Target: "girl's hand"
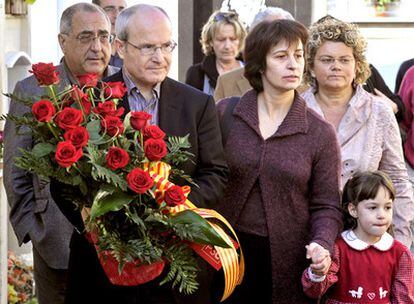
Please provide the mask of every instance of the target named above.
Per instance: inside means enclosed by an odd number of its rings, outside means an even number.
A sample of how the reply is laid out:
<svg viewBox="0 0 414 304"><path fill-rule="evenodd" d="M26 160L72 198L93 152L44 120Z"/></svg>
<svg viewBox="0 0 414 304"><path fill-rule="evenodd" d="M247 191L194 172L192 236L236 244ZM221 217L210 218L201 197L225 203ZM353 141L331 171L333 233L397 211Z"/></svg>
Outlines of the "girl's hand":
<svg viewBox="0 0 414 304"><path fill-rule="evenodd" d="M304 247L307 249L306 258L313 260L312 261L312 265L311 263L310 267L312 271L315 275L322 276L327 274L330 266L331 264L331 260L329 251L320 245L314 242L313 242L308 245Z"/></svg>

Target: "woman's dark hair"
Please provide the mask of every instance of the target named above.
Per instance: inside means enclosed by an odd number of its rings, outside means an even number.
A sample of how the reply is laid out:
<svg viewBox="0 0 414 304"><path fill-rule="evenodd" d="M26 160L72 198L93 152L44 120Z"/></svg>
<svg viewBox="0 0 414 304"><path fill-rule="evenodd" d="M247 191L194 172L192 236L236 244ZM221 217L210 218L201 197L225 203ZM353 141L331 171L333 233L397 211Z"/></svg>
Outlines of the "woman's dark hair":
<svg viewBox="0 0 414 304"><path fill-rule="evenodd" d="M346 183L343 190L342 202L344 225L344 230L357 228L357 220L349 214L348 205L352 204L356 207L360 201L371 199L374 199L376 196L380 187L383 187L389 194L392 201L394 201L396 195L394 186L390 178L384 172L378 171L372 172L363 172L357 173L350 179Z"/></svg>
<svg viewBox="0 0 414 304"><path fill-rule="evenodd" d="M262 74L266 68L266 57L271 48L283 41L285 41L290 44L300 41L305 49L308 37L308 32L305 26L296 21L288 20L275 20L273 21L264 21L255 26L246 38L244 54L245 66L245 76L248 80L255 91L259 92L263 91Z"/></svg>

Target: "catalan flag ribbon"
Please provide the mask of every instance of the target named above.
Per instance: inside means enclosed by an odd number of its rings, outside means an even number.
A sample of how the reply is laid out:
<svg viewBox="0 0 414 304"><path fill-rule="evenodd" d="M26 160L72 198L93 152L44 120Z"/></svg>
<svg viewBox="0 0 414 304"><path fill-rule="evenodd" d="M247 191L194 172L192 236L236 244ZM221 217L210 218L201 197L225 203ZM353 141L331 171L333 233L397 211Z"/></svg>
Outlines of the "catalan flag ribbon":
<svg viewBox="0 0 414 304"><path fill-rule="evenodd" d="M237 286L242 282L244 271L244 260L242 250L239 246L239 241L235 232L226 219L217 212L211 209L198 208L187 199L184 203L173 207L167 207L170 213L175 214L187 210L191 210L207 220L213 228L230 246L230 248L224 248L215 246L196 244L191 244L191 247L217 270L223 268L225 281L224 292L221 301L223 301L229 297ZM168 180L171 166L163 162L158 162L144 163L144 168L153 179L156 186L155 199L160 204L163 200L165 191L175 185ZM236 242L228 235L218 223L223 224L231 233ZM183 186L182 189L187 198L191 190L189 186ZM240 257L237 251L238 247L240 250ZM214 221L208 221L214 219Z"/></svg>

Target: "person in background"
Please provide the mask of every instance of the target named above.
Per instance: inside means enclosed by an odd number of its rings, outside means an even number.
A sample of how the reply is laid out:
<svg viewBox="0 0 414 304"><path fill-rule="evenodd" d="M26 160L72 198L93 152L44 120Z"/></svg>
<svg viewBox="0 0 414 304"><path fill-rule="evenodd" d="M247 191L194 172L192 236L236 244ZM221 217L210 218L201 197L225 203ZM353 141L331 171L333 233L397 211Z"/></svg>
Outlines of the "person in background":
<svg viewBox="0 0 414 304"><path fill-rule="evenodd" d="M371 64L369 64L369 68L371 72L371 74L364 85L363 84L363 88L368 92L375 95L383 100L387 104L390 106L398 122L402 121L404 116L405 111L404 104L400 96L392 92L387 85L378 70Z"/></svg>
<svg viewBox="0 0 414 304"><path fill-rule="evenodd" d="M406 135L403 144L407 170L410 180L414 188L414 119L413 115L414 105L414 66L409 68L405 74L401 83L399 94L401 97L404 103L406 111L404 116L404 120L400 124L401 129L405 132ZM414 253L414 244L411 249ZM413 232L414 230L414 222L413 224Z"/></svg>
<svg viewBox="0 0 414 304"><path fill-rule="evenodd" d="M244 67L240 67L232 71L221 74L218 78L216 87L214 93L214 98L216 102L226 97L236 96L240 96L252 88L248 80L244 76ZM267 7L258 13L257 13L249 28L250 32L256 25L262 21L270 21L274 20L283 19L294 20L293 16L289 12L282 9L278 7Z"/></svg>
<svg viewBox="0 0 414 304"><path fill-rule="evenodd" d="M302 281L305 293L312 298L318 298L325 293L328 298L326 304L364 303L414 304L414 259L410 251L387 232L392 225L392 217L394 201L396 194L391 180L382 171L357 173L345 185L342 199L345 229L335 243L334 255L329 270L322 276L314 274L312 264L303 272ZM313 253L312 260L329 253L322 251ZM325 260L328 265L330 260Z"/></svg>
<svg viewBox="0 0 414 304"><path fill-rule="evenodd" d="M414 58L410 59L409 59L403 62L400 66L397 73L395 86L394 90L395 94L398 94L400 90L401 83L408 69L414 65Z"/></svg>
<svg viewBox="0 0 414 304"><path fill-rule="evenodd" d="M187 70L185 82L209 95L214 95L217 79L219 75L243 66L243 62L237 58L243 48L246 31L243 25L239 19L237 13L232 11L226 12L217 11L212 14L207 22L203 27L200 41L205 58L199 63L192 66Z"/></svg>
<svg viewBox="0 0 414 304"><path fill-rule="evenodd" d="M60 304L64 302L64 298L69 257L69 242L73 231L73 227L60 210L51 196L50 184L41 180L37 175L30 174L14 165L14 157L20 154L19 148L31 149L34 143L31 134L26 130L17 134L14 122L7 120L5 125L4 136L4 183L10 208L10 221L16 234L19 244L31 241L33 246L34 273L36 293L39 304ZM97 73L101 77L108 76L119 70L109 66L111 36L110 31L110 22L104 11L98 6L88 3L79 3L69 7L64 11L60 20L60 32L58 36L60 46L64 55L57 69L60 79L59 90L63 90L68 85L79 83L75 76L87 73ZM44 93L44 87L39 86L33 75L17 83L13 95L24 100L30 100L41 97ZM30 107L11 99L9 114L19 116L31 111Z"/></svg>
<svg viewBox="0 0 414 304"><path fill-rule="evenodd" d="M335 239L340 231L341 223L339 181L340 163L339 148L334 129L318 115L307 108L305 102L295 90L300 85L305 63L304 50L308 36L307 29L300 23L288 19L260 22L247 36L244 57L246 61L245 75L253 88L242 96L223 99L217 105L222 133L225 143L225 153L230 172L225 194L217 209L236 229L245 258L246 268L244 280L229 299L229 303L294 304L313 303L304 295L300 282L301 274L306 265L305 247L308 243L308 254L319 249L326 249L332 252Z"/></svg>
<svg viewBox="0 0 414 304"><path fill-rule="evenodd" d="M305 80L311 87L302 94L308 106L319 114L335 128L341 146L342 166L341 178L343 186L357 171L368 171L381 170L390 176L396 189L396 196L393 220L394 230L396 238L409 248L413 241L412 237L411 224L414 218L414 210L413 191L408 176L404 161L400 134L397 122L391 109L382 99L365 91L361 86L369 76L370 72L369 65L365 56L366 42L356 25L331 18L321 22L317 22L310 27L310 37L307 50L307 66L305 74Z"/></svg>
<svg viewBox="0 0 414 304"><path fill-rule="evenodd" d="M123 61L123 68L117 73L103 80L109 82L123 82L128 90L119 105L125 109L125 114L131 111L144 111L151 115L151 124L157 125L170 136L188 136L191 147L187 151L193 155L189 161L182 165L181 169L194 180L198 187L192 187L188 199L199 207L211 208L216 206L224 191L227 179L228 171L224 156L216 110L213 98L189 86L176 81L167 76L171 65L172 54L177 44L173 41L171 20L162 8L150 5L138 4L123 10L117 18L116 25L117 36L116 41L118 52ZM96 250L84 234L74 233L71 240L68 285L68 291L65 301L69 304L88 304L92 303L109 304L117 303L128 304L146 303L157 304L191 303L204 304L211 303L209 291L209 276L213 274L213 268L200 258L199 263L201 270L198 274L199 290L195 293L187 296L171 290L171 284L160 285L160 278L138 286L121 286L113 285L106 276L99 262ZM84 231L84 226L79 209L64 213L66 217L72 222L79 231ZM53 187L52 196L58 198L61 206L73 203L64 199L62 188ZM187 183L183 180L181 186Z"/></svg>
<svg viewBox="0 0 414 304"><path fill-rule="evenodd" d="M127 7L127 2L124 0L92 0L92 4L93 3L101 7L109 17L111 24L111 34L115 36L115 25L117 17L121 11ZM116 48L114 44L112 44L112 48L111 57L109 63L109 65L121 68L123 63L122 60L117 53Z"/></svg>

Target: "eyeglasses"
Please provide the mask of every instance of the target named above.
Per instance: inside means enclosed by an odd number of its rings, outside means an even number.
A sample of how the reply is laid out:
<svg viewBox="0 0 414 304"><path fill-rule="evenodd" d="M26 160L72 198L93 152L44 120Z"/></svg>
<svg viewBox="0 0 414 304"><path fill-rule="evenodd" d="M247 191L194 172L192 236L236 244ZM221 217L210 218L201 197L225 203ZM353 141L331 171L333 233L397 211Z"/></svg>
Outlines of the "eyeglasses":
<svg viewBox="0 0 414 304"><path fill-rule="evenodd" d="M112 43L114 39L114 35L107 33L103 33L105 34L94 35L96 34L81 34L74 39L78 40L82 45L88 45L90 44L97 39L99 39L100 43L104 44L108 44ZM67 34L62 34L68 36L70 36Z"/></svg>
<svg viewBox="0 0 414 304"><path fill-rule="evenodd" d="M317 59L318 60L324 65L329 66L333 65L336 62L334 61L338 61L341 66L347 66L351 64L354 60L353 58L349 57L334 58L334 57L325 56Z"/></svg>
<svg viewBox="0 0 414 304"><path fill-rule="evenodd" d="M154 55L159 48L161 52L161 53L165 55L172 53L175 48L177 45L177 43L173 41L163 44L160 46L146 44L138 46L133 44L130 42L126 40L125 42L140 51L141 54L147 56Z"/></svg>
<svg viewBox="0 0 414 304"><path fill-rule="evenodd" d="M237 12L233 11L228 11L230 12L221 12L217 13L214 18L214 22L216 22L224 20L228 22L229 22L232 20L236 20L238 19L238 15Z"/></svg>

